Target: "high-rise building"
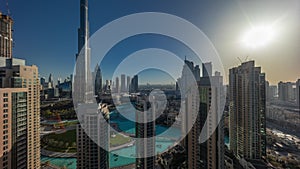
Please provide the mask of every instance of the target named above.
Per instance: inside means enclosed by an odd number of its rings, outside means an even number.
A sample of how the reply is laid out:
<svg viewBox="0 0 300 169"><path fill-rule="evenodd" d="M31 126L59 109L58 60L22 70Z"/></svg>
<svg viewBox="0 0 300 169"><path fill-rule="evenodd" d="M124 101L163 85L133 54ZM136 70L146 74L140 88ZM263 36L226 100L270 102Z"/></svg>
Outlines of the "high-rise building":
<svg viewBox="0 0 300 169"><path fill-rule="evenodd" d="M120 86L119 77L116 77L115 84L115 92L118 93L120 92Z"/></svg>
<svg viewBox="0 0 300 169"><path fill-rule="evenodd" d="M207 140L200 145L200 166L196 166L199 168L212 169L220 169L224 168L224 123L223 112L225 101L225 88L223 85L223 77L217 72L215 76L207 77L202 77L199 83L200 103L199 114L199 118L200 128L203 136L207 136ZM207 125L205 128L205 124Z"/></svg>
<svg viewBox="0 0 300 169"><path fill-rule="evenodd" d="M121 89L120 87L121 92L126 92L126 82L125 79L126 81L125 76L126 78L125 74L121 74Z"/></svg>
<svg viewBox="0 0 300 169"><path fill-rule="evenodd" d="M80 117L81 121L77 128L77 169L109 169L109 156L107 151L105 151L109 149L109 129L107 124L109 119L109 111L107 105L103 103L100 103L98 108L98 112L94 112L94 109L89 109L89 105L86 107L80 107L84 111L79 110L79 112L83 112ZM89 112L85 111L87 110L92 110Z"/></svg>
<svg viewBox="0 0 300 169"><path fill-rule="evenodd" d="M130 89L131 77L129 76L127 76L127 86L126 90L129 91Z"/></svg>
<svg viewBox="0 0 300 169"><path fill-rule="evenodd" d="M295 101L296 97L295 92L296 92L294 86L297 84L290 82L284 82L280 81L278 84L278 90L279 100L282 101Z"/></svg>
<svg viewBox="0 0 300 169"><path fill-rule="evenodd" d="M271 101L275 99L277 96L277 86L275 85L270 85L268 81L266 81L266 97L267 101Z"/></svg>
<svg viewBox="0 0 300 169"><path fill-rule="evenodd" d="M261 67L255 67L255 61L248 61L240 65L229 70L229 120L230 148L233 152L236 157L241 158L252 160L260 159L266 155L266 94L265 89L266 85L265 78L265 74L261 72Z"/></svg>
<svg viewBox="0 0 300 169"><path fill-rule="evenodd" d="M99 65L97 64L95 68L94 75L93 77L95 78L94 84L95 88L94 86L95 93L96 95L100 95L100 94L102 90L102 75L101 70Z"/></svg>
<svg viewBox="0 0 300 169"><path fill-rule="evenodd" d="M195 79L196 81L200 81L200 70L199 65L196 65L194 68L194 73Z"/></svg>
<svg viewBox="0 0 300 169"><path fill-rule="evenodd" d="M28 114L27 105L27 88L0 88L0 95L2 99L0 99L0 111L4 114L0 116L0 148L1 146L0 153L0 168L7 169L26 169L27 167L27 133L28 128L27 121L27 112Z"/></svg>
<svg viewBox="0 0 300 169"><path fill-rule="evenodd" d="M79 119L81 123L77 127L77 169L104 169L109 168L109 164L108 153L108 147L105 148L104 146L109 146L109 141L108 143L109 135L108 126L105 121L109 119L102 118L103 114L107 114L108 109L101 104L99 105L98 112L96 108L92 109L95 90L94 91L92 83L93 78L90 69L90 48L88 42L89 34L88 11L88 0L80 0L80 27L78 30L78 53L76 56L76 73L74 77L75 84L77 85L72 88L77 92L73 92L73 97L76 102L74 104L77 109L77 114ZM106 83L106 87L110 87L111 81Z"/></svg>
<svg viewBox="0 0 300 169"><path fill-rule="evenodd" d="M12 27L13 21L11 17L7 15L3 15L0 11L0 57L8 58L12 58L12 50L13 44L12 31Z"/></svg>
<svg viewBox="0 0 300 169"><path fill-rule="evenodd" d="M222 103L225 99L225 95L222 76L217 72L215 76L207 77L209 76L201 77L197 83L197 90L199 91L199 95L196 93L186 89L191 87L190 84L191 75L196 76L194 72L189 71L193 66L192 62L188 61L185 61L186 63L183 69L182 76L180 80L180 89L185 91L185 112L182 118L182 127L183 133L187 133L187 135L183 141L183 143L187 151L186 159L188 168L204 168L211 169L224 168L224 152L223 119L222 113L223 114ZM200 136L206 137L208 138L200 138ZM200 140L204 139L203 142Z"/></svg>
<svg viewBox="0 0 300 169"><path fill-rule="evenodd" d="M136 139L137 137L136 146L136 156L137 154L136 163L136 168L139 169L154 169L155 167L155 118L156 106L152 106L151 110L148 110L149 106L148 102L145 100L139 99L137 104L136 105L136 109L138 110L136 113Z"/></svg>
<svg viewBox="0 0 300 169"><path fill-rule="evenodd" d="M210 62L206 63L203 63L202 66L202 76L204 77L208 77L212 76L212 63Z"/></svg>
<svg viewBox="0 0 300 169"><path fill-rule="evenodd" d="M54 88L54 83L52 74L50 73L48 80L48 88Z"/></svg>
<svg viewBox="0 0 300 169"><path fill-rule="evenodd" d="M7 65L4 67L0 67L0 88L23 88L27 89L27 138L25 141L23 139L22 143L27 144L27 149L23 151L27 152L27 161L26 159L28 169L35 168L40 168L40 84L38 74L38 69L36 65L31 66L27 66L22 64L20 65L13 64L13 59L7 59Z"/></svg>
<svg viewBox="0 0 300 169"><path fill-rule="evenodd" d="M130 90L131 93L135 93L138 92L138 75L133 75L135 76L131 79Z"/></svg>

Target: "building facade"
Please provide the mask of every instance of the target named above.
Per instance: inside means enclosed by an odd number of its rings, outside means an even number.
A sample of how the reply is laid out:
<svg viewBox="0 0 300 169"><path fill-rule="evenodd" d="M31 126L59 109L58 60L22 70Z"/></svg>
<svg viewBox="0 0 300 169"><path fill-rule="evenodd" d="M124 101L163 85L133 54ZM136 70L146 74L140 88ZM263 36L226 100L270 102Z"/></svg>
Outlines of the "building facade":
<svg viewBox="0 0 300 169"><path fill-rule="evenodd" d="M266 155L266 107L265 74L261 72L261 67L255 67L255 62L253 61L242 63L242 64L229 70L229 118L230 150L232 150L235 156L239 158L250 159L260 159Z"/></svg>
<svg viewBox="0 0 300 169"><path fill-rule="evenodd" d="M13 21L11 17L6 15L3 15L0 11L0 57L8 58L12 58L12 50L13 44L12 31L12 27Z"/></svg>
<svg viewBox="0 0 300 169"><path fill-rule="evenodd" d="M148 102L145 100L138 100L138 102L136 105L136 109L138 110L136 113L136 139L137 137L136 146L136 168L139 169L154 169L155 167L155 109L156 111L155 106L151 109L153 110L148 110L149 106Z"/></svg>
<svg viewBox="0 0 300 169"><path fill-rule="evenodd" d="M27 88L0 88L0 94L2 99L0 99L0 110L3 114L3 116L0 116L0 131L1 129L0 138L0 143L1 147L0 152L0 168L5 169L27 169L27 132L28 128L27 121Z"/></svg>
<svg viewBox="0 0 300 169"><path fill-rule="evenodd" d="M0 67L0 88L23 88L27 89L27 117L26 115L27 121L27 151L26 149L27 157L27 169L36 168L40 168L40 84L38 76L38 69L36 65L31 66L21 65L14 65L13 62L14 59L7 59L7 63L6 67Z"/></svg>

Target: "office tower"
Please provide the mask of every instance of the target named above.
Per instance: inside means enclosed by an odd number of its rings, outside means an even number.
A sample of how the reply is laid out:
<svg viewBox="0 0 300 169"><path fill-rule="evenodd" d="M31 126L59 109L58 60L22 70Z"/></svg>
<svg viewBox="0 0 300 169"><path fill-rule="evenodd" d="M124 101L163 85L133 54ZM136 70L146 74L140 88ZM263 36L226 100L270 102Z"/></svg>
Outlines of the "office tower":
<svg viewBox="0 0 300 169"><path fill-rule="evenodd" d="M156 107L153 103L151 109L148 110L149 106L149 105L146 100L145 100L138 98L138 101L136 105L136 109L139 111L136 111L136 139L137 137L136 144L136 168L139 169L154 169L155 165L155 117Z"/></svg>
<svg viewBox="0 0 300 169"><path fill-rule="evenodd" d="M135 76L131 79L130 90L131 93L135 93L138 92L138 75L133 75Z"/></svg>
<svg viewBox="0 0 300 169"><path fill-rule="evenodd" d="M218 71L215 76L207 77L202 77L199 82L200 102L199 118L200 128L202 133L202 137L207 136L208 139L200 145L200 166L197 166L197 168L215 169L220 169L224 168L224 125L223 112L225 101L225 93L223 83L223 78ZM205 122L207 126L205 128ZM193 151L193 149L190 150Z"/></svg>
<svg viewBox="0 0 300 169"><path fill-rule="evenodd" d="M4 67L0 67L0 88L26 88L28 93L27 96L27 138L26 143L27 141L27 147L26 151L27 155L27 169L36 168L40 168L40 84L38 76L38 69L36 65L30 66L26 66L25 61L20 65L13 64L15 59L7 59L7 65Z"/></svg>
<svg viewBox="0 0 300 169"><path fill-rule="evenodd" d="M194 68L194 73L195 79L196 81L200 81L200 70L199 65L196 65Z"/></svg>
<svg viewBox="0 0 300 169"><path fill-rule="evenodd" d="M27 139L26 141L28 127L27 122L27 88L0 88L0 97L1 95L0 104L0 111L4 114L0 116L0 129L1 133L0 134L0 168L5 169L27 169Z"/></svg>
<svg viewBox="0 0 300 169"><path fill-rule="evenodd" d="M125 77L126 77L125 74L121 74L121 90L120 88L121 92L126 92L126 90Z"/></svg>
<svg viewBox="0 0 300 169"><path fill-rule="evenodd" d="M96 95L100 95L100 94L102 90L102 75L101 70L99 65L97 64L95 68L94 75L93 77L95 78L94 84L95 88L95 93Z"/></svg>
<svg viewBox="0 0 300 169"><path fill-rule="evenodd" d="M120 92L120 86L119 81L119 77L116 77L115 84L115 92L118 93Z"/></svg>
<svg viewBox="0 0 300 169"><path fill-rule="evenodd" d="M53 88L54 87L54 83L52 74L50 73L48 80L48 88Z"/></svg>
<svg viewBox="0 0 300 169"><path fill-rule="evenodd" d="M11 17L6 15L3 15L0 11L0 57L8 58L12 58L12 50L13 44L12 31L12 27L13 21Z"/></svg>
<svg viewBox="0 0 300 169"><path fill-rule="evenodd" d="M230 141L230 148L233 152L235 156L239 158L243 158L251 160L260 159L266 155L266 110L265 79L265 74L261 72L261 67L255 67L255 62L253 61L242 63L242 64L229 70L229 105L230 123L229 127Z"/></svg>
<svg viewBox="0 0 300 169"><path fill-rule="evenodd" d="M207 77L212 76L212 63L210 62L206 63L203 63L202 66L202 75L203 77Z"/></svg>
<svg viewBox="0 0 300 169"><path fill-rule="evenodd" d="M46 85L46 81L45 77L41 77L40 80L40 84L44 87Z"/></svg>
<svg viewBox="0 0 300 169"><path fill-rule="evenodd" d="M130 89L131 77L129 76L127 76L127 85L126 90L129 91Z"/></svg>
<svg viewBox="0 0 300 169"><path fill-rule="evenodd" d="M78 125L77 130L77 169L109 169L109 156L107 151L105 151L109 149L109 129L107 124L109 120L109 112L108 107L105 103L100 103L98 108L98 112L95 112L95 109L89 109L90 107L88 104L87 107L79 107L83 110L78 111L83 113L79 115L82 123Z"/></svg>

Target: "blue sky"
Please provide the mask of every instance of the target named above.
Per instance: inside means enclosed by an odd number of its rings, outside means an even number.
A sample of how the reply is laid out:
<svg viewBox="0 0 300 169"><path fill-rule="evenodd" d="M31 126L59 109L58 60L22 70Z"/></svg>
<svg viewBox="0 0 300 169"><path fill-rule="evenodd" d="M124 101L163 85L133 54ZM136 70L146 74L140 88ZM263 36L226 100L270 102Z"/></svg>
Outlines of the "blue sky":
<svg viewBox="0 0 300 169"><path fill-rule="evenodd" d="M141 0L113 0L107 1L89 0L90 35L92 34L104 25L122 16L139 12L164 12L179 16L191 22L200 28L209 38L215 46L223 62L225 69L238 65L237 57L244 58L248 55L250 59L256 60L257 65L262 66L264 71L267 72L267 76L271 83L276 83L280 80L289 81L294 81L300 77L299 63L300 43L299 37L300 19L300 1L239 1L235 0L219 1L198 1L166 0L162 1L156 0L151 1ZM55 78L61 77L63 78L72 73L73 68L77 51L77 29L79 26L79 0L58 0L44 1L32 0L22 1L10 0L9 6L14 22L14 57L26 59L28 64L34 64L38 65L41 76L48 76L50 72L53 73ZM170 50L182 57L192 54L188 49L179 43L164 37L143 36L126 39L117 46L109 53L115 57L110 62L113 66L116 62L115 58L121 58L135 50L148 47L159 47ZM278 20L276 27L278 34L277 38L267 47L257 50L250 50L239 44L240 39L243 33L253 25L265 23L273 23ZM4 0L0 0L1 11L5 11ZM138 43L141 41L145 41L146 38L147 43Z"/></svg>

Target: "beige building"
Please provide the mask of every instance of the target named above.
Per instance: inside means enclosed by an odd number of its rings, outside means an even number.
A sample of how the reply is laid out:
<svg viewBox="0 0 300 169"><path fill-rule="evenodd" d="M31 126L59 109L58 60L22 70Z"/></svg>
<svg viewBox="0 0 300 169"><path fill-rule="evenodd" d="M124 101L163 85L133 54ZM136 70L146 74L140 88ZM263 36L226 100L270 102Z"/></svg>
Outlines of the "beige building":
<svg viewBox="0 0 300 169"><path fill-rule="evenodd" d="M27 150L26 138L27 132L27 122L26 118L27 114L27 89L23 88L0 88L0 97L1 95L0 104L0 112L4 113L0 117L0 148L1 146L0 153L0 169L27 169L27 164L26 160L27 156L26 150Z"/></svg>
<svg viewBox="0 0 300 169"><path fill-rule="evenodd" d="M27 121L27 140L21 143L27 144L27 150L26 148L27 156L27 168L30 169L36 168L40 168L40 88L38 74L38 69L36 65L31 66L27 66L23 64L18 65L14 64L14 59L7 59L5 67L0 67L0 88L22 88L27 89L27 117L26 115Z"/></svg>
<svg viewBox="0 0 300 169"><path fill-rule="evenodd" d="M12 35L12 26L13 22L12 18L6 15L3 15L0 11L0 57L11 58L12 58L12 46L13 42Z"/></svg>

